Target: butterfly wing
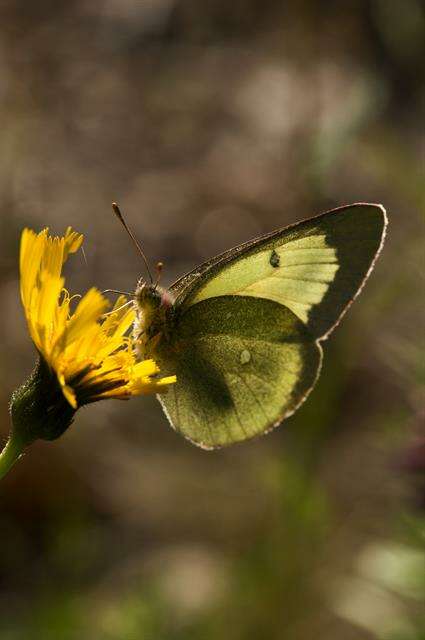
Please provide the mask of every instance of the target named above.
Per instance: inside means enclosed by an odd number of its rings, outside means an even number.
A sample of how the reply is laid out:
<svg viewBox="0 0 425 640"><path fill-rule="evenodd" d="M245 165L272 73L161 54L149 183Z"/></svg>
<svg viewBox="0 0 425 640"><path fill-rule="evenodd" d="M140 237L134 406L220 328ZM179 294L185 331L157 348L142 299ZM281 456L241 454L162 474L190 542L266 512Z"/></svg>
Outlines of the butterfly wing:
<svg viewBox="0 0 425 640"><path fill-rule="evenodd" d="M321 363L321 347L312 339L302 322L287 308L275 302L252 297L222 296L201 301L190 307L177 325L170 345L166 345L157 355L162 371L174 371L178 381L159 398L173 427L193 442L204 448L214 448L254 437L277 425L298 407L315 383Z"/></svg>
<svg viewBox="0 0 425 640"><path fill-rule="evenodd" d="M264 433L295 411L315 384L321 364L321 348L318 341L328 335L359 291L370 272L382 245L386 222L385 212L381 206L359 204L337 209L246 243L211 260L175 283L171 289L176 297L177 318L168 342L155 354L163 371L177 373L177 383L160 400L173 427L195 443L206 448L223 446Z"/></svg>
<svg viewBox="0 0 425 640"><path fill-rule="evenodd" d="M249 296L272 300L291 309L300 320L305 323L313 337L322 339L329 334L360 290L370 272L382 246L387 219L384 208L379 205L355 204L336 209L253 240L212 259L179 280L171 288L179 303L186 307L212 297L227 295Z"/></svg>

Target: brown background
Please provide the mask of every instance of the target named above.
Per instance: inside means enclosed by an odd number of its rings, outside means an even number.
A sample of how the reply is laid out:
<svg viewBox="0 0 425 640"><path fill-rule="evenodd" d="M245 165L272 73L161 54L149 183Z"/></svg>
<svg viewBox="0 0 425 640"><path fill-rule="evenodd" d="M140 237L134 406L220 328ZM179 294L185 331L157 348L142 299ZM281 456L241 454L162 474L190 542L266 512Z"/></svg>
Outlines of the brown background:
<svg viewBox="0 0 425 640"><path fill-rule="evenodd" d="M388 242L369 284L327 346L323 375L306 406L268 437L213 454L198 450L172 432L154 398L104 402L80 411L72 428L56 444L37 443L0 486L0 635L3 640L207 640L422 639L417 609L421 570L413 555L420 545L420 512L425 502L420 427L424 374L419 342L423 335L423 251L420 63L424 59L425 17L420 0L320 2L153 0L80 0L31 2L3 0L0 10L1 153L0 158L0 375L0 432L5 439L9 426L7 407L11 391L26 378L35 359L18 298L18 246L22 227L49 228L59 235L69 224L85 234L86 265L80 253L66 266L67 286L75 293L93 286L133 290L142 265L110 212L112 199L121 205L151 261L165 261L165 284L212 255L251 237L334 206L355 201L383 202L391 216Z"/></svg>

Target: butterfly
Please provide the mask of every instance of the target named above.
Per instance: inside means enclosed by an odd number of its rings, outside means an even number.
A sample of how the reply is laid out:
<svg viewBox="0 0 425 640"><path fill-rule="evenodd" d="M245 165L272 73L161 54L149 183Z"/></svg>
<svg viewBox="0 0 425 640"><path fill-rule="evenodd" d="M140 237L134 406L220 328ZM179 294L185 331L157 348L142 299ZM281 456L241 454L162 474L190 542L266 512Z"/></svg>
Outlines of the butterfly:
<svg viewBox="0 0 425 640"><path fill-rule="evenodd" d="M135 291L136 318L134 332L140 358L155 358L163 375L176 374L178 380L159 399L171 426L196 445L206 449L222 447L267 433L296 411L312 390L319 376L323 355L321 343L329 336L360 291L371 272L383 245L387 223L386 210L381 205L361 203L337 208L246 242L207 261L179 279L168 290L140 278Z"/></svg>

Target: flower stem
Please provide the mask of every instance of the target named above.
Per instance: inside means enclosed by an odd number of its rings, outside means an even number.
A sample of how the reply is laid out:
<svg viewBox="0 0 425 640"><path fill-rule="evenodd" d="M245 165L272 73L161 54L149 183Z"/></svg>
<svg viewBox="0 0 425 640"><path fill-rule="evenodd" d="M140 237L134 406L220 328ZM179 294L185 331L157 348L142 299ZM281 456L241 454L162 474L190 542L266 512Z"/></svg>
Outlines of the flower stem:
<svg viewBox="0 0 425 640"><path fill-rule="evenodd" d="M0 479L4 477L19 458L22 455L24 448L23 442L16 435L12 433L9 438L9 439L0 455Z"/></svg>

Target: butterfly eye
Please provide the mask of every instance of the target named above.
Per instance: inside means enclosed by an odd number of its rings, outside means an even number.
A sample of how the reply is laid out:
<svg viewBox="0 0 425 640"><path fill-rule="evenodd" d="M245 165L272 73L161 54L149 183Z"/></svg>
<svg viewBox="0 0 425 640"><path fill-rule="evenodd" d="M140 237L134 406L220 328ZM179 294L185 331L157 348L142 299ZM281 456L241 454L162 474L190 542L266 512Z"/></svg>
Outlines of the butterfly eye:
<svg viewBox="0 0 425 640"><path fill-rule="evenodd" d="M159 306L162 302L162 290L157 287L157 285L150 285L147 289L147 294L150 299L157 305Z"/></svg>

